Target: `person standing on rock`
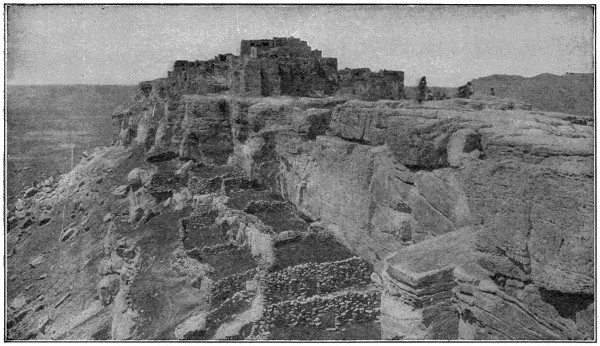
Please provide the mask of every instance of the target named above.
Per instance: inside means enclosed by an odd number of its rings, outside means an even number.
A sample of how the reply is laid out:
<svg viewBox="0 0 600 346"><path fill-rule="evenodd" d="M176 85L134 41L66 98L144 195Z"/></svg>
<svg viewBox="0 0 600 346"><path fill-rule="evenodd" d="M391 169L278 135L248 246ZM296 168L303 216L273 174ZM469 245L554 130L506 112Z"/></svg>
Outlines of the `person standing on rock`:
<svg viewBox="0 0 600 346"><path fill-rule="evenodd" d="M458 92L457 97L462 98L471 98L469 97L473 94L473 90L472 85L469 81L467 84L462 86L458 88Z"/></svg>
<svg viewBox="0 0 600 346"><path fill-rule="evenodd" d="M420 105L423 100L424 100L426 96L427 86L426 78L427 77L423 76L420 81L418 85L418 95L417 100Z"/></svg>

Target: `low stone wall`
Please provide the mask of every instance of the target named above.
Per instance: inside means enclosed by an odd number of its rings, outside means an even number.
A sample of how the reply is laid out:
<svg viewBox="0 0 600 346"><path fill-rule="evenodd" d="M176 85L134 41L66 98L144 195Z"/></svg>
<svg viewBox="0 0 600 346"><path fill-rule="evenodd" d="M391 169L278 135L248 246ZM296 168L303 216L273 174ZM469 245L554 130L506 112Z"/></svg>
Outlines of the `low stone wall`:
<svg viewBox="0 0 600 346"><path fill-rule="evenodd" d="M201 194L199 195L206 194L216 192L220 190L222 181L222 177L205 178L201 178L193 176L189 178L188 186L189 190L194 194Z"/></svg>
<svg viewBox="0 0 600 346"><path fill-rule="evenodd" d="M244 210L247 213L253 214L261 212L277 212L292 210L292 206L288 204L290 203L279 201L271 201L259 200L255 200L248 203Z"/></svg>
<svg viewBox="0 0 600 346"><path fill-rule="evenodd" d="M264 281L265 287L265 299L266 303L295 299L299 296L308 297L319 294L320 295L337 291L344 288L359 285L368 285L371 281L370 277L373 270L371 265L365 261L357 257L353 257L342 261L319 263L309 263L287 268L286 269L268 274Z"/></svg>
<svg viewBox="0 0 600 346"><path fill-rule="evenodd" d="M179 231L179 237L183 245L186 241L189 230L193 227L203 228L207 228L212 225L214 221L218 214L218 211L209 210L211 211L199 211L193 212L190 216L179 219L178 223Z"/></svg>
<svg viewBox="0 0 600 346"><path fill-rule="evenodd" d="M246 280L247 281L253 278L257 274L257 270L258 269L254 268L244 272L228 276L222 279L215 282L212 287L211 296L212 296L211 303L212 306L217 306L223 302L227 299L233 296L235 293L245 289Z"/></svg>
<svg viewBox="0 0 600 346"><path fill-rule="evenodd" d="M369 291L365 292L347 292L343 294L326 297L316 296L305 299L296 299L279 302L266 307L262 320L266 324L277 327L284 326L309 325L326 328L338 327L342 325L356 323L371 321L375 320L379 316L380 298L381 295L380 291Z"/></svg>
<svg viewBox="0 0 600 346"><path fill-rule="evenodd" d="M226 242L228 243L215 244L217 245L209 246L204 246L200 251L200 253L205 254L212 255L230 251L239 249L241 248L237 243L233 242Z"/></svg>

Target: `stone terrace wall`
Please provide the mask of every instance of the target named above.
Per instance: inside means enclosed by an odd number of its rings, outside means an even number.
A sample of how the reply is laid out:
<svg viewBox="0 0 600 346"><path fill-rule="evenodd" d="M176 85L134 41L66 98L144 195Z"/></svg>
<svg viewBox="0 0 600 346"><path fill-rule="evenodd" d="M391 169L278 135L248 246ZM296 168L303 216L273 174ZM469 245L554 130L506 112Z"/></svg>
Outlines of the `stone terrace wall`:
<svg viewBox="0 0 600 346"><path fill-rule="evenodd" d="M257 269L255 268L242 273L231 275L215 282L212 287L211 294L212 297L211 302L211 306L218 306L218 305L234 295L237 292L242 291L245 287L246 281L251 280L257 274Z"/></svg>
<svg viewBox="0 0 600 346"><path fill-rule="evenodd" d="M357 285L365 285L370 283L370 277L373 270L371 265L358 257L354 257L349 259L340 261L324 263L309 263L293 267L289 267L279 271L268 274L264 281L266 286L265 291L265 300L267 303L292 299L302 296L307 297L330 293L345 288Z"/></svg>
<svg viewBox="0 0 600 346"><path fill-rule="evenodd" d="M322 327L338 327L345 324L351 323L372 321L376 319L379 314L380 298L380 291L368 291L363 293L357 292L348 292L343 294L323 297L321 296L316 296L305 299L291 300L282 301L266 307L262 320L275 326L312 325L318 327L322 325L325 319L333 317L333 321L329 321L330 325L325 325Z"/></svg>

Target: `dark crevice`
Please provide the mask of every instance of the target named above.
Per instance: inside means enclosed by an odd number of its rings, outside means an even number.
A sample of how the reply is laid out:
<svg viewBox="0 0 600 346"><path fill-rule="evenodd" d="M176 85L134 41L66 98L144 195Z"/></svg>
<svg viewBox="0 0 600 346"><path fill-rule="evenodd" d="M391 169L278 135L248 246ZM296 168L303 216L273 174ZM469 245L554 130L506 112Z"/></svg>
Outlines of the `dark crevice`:
<svg viewBox="0 0 600 346"><path fill-rule="evenodd" d="M403 165L412 173L415 173L421 171L431 172L435 170L444 167L429 166L409 165L405 165L407 164Z"/></svg>
<svg viewBox="0 0 600 346"><path fill-rule="evenodd" d="M565 293L555 290L550 290L543 288L538 288L543 301L553 306L561 317L575 321L577 312L587 309L588 306L594 302L594 294L574 293Z"/></svg>
<svg viewBox="0 0 600 346"><path fill-rule="evenodd" d="M345 140L346 141L353 143L355 143L363 145L372 145L372 143L368 141L363 139L350 138L342 137L338 137Z"/></svg>
<svg viewBox="0 0 600 346"><path fill-rule="evenodd" d="M465 137L465 144L462 152L469 153L475 150L480 150L478 151L483 152L483 149L481 143L481 135L479 134L470 134Z"/></svg>

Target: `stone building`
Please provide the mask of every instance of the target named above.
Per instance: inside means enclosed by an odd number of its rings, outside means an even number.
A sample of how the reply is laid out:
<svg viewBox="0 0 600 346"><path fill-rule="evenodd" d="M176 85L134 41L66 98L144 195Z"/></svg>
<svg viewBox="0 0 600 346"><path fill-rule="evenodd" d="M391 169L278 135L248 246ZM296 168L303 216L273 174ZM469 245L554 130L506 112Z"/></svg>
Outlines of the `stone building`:
<svg viewBox="0 0 600 346"><path fill-rule="evenodd" d="M396 100L404 97L404 71L398 71L383 70L378 72L373 72L368 68L349 69L347 68L338 72L339 89L337 95L344 95L354 97L365 100L373 101L381 99L387 99Z"/></svg>
<svg viewBox="0 0 600 346"><path fill-rule="evenodd" d="M228 90L229 86L229 74L232 64L236 57L232 54L218 54L215 58L205 61L189 61L179 60L174 63L173 71L168 71L168 78L172 86L193 94L200 94L215 93Z"/></svg>
<svg viewBox="0 0 600 346"><path fill-rule="evenodd" d="M241 41L240 60L233 70L230 88L235 93L254 96L273 96L280 95L305 96L332 95L337 89L337 58L323 58L321 50L311 50L306 41L291 37L289 38L274 38L270 40L245 40Z"/></svg>
<svg viewBox="0 0 600 346"><path fill-rule="evenodd" d="M169 88L188 94L206 94L227 92L247 96L276 96L280 95L314 97L338 94L367 100L388 99L400 99L403 95L403 87L404 75L402 71L390 71L372 72L367 68L338 70L338 62L336 58L323 57L321 50L313 50L305 41L291 37L276 37L272 39L241 40L240 56L229 54L220 54L211 60L203 61L176 61L166 80Z"/></svg>

